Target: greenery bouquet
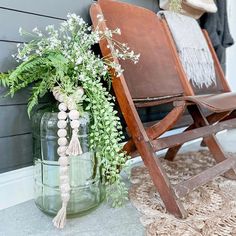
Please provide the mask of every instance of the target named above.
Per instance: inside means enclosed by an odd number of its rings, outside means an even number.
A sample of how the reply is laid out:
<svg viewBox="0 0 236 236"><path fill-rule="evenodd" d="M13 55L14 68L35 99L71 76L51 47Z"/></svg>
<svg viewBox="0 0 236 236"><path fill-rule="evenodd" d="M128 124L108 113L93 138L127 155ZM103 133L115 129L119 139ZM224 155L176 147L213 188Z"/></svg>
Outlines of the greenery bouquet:
<svg viewBox="0 0 236 236"><path fill-rule="evenodd" d="M28 111L29 117L32 112L40 97L42 97L48 92L53 92L57 97L60 102L66 102L68 108L72 103L74 108L81 113L85 111L90 111L92 122L90 129L90 147L96 151L102 171L102 181L107 187L107 194L108 198L112 197L113 202L113 206L121 205L123 200L127 198L127 190L120 177L120 171L125 165L128 158L126 153L122 152L122 147L120 143L122 139L121 125L114 109L114 99L103 85L104 81L110 82L110 77L109 68L113 68L118 75L122 74L122 69L119 64L112 61L108 57L102 58L93 52L92 47L100 41L105 38L111 41L113 46L112 51L116 57L123 60L128 59L136 63L139 57L126 44L115 41L112 36L121 33L119 29L106 29L102 32L99 28L93 29L87 25L82 18L74 14L68 14L68 19L60 24L57 29L52 25L47 26L44 32L36 28L30 33L24 31L20 28L20 34L32 37L32 40L27 43L18 45L18 50L17 54L13 55L20 65L17 68L7 73L0 74L0 83L9 88L9 94L13 96L17 91L32 85L31 96L28 103ZM60 101L60 94L63 94L64 98ZM103 20L102 16L98 15L99 20Z"/></svg>

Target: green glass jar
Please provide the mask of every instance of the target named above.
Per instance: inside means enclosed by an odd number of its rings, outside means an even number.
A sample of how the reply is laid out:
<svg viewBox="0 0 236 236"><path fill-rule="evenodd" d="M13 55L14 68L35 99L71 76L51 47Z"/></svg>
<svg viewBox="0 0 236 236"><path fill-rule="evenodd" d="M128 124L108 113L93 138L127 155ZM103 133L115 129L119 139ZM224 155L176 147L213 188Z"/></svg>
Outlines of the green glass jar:
<svg viewBox="0 0 236 236"><path fill-rule="evenodd" d="M34 177L35 181L35 202L39 209L50 215L56 215L61 206L61 201L59 185L59 169L57 149L58 148L57 139L58 139L57 132L58 131L57 124L57 112L54 112L47 108L38 110L32 118L33 126L33 151L35 168L35 173ZM89 147L88 132L89 134L89 119L88 114L83 115L80 119L79 138L83 152L81 155L69 157L69 174L71 190L70 193L70 200L67 207L67 217L73 217L85 214L97 207L104 198L104 189L100 181L100 171L95 153ZM68 141L71 135L71 131L69 125L68 126Z"/></svg>

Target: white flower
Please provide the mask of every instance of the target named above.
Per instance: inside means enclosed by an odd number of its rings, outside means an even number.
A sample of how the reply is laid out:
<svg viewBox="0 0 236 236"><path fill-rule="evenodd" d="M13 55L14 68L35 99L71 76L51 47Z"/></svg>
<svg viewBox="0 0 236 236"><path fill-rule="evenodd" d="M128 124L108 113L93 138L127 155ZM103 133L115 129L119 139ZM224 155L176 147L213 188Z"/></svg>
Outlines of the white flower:
<svg viewBox="0 0 236 236"><path fill-rule="evenodd" d="M104 16L102 14L98 14L97 17L98 21L100 22L104 20Z"/></svg>
<svg viewBox="0 0 236 236"><path fill-rule="evenodd" d="M31 31L34 32L38 32L39 31L37 27L36 27Z"/></svg>
<svg viewBox="0 0 236 236"><path fill-rule="evenodd" d="M19 29L19 34L22 35L23 35L23 30L21 26Z"/></svg>
<svg viewBox="0 0 236 236"><path fill-rule="evenodd" d="M107 27L104 32L104 35L109 38L110 37L111 39L112 35L111 29L110 31Z"/></svg>
<svg viewBox="0 0 236 236"><path fill-rule="evenodd" d="M81 25L82 25L86 22L81 18L78 19L78 24Z"/></svg>
<svg viewBox="0 0 236 236"><path fill-rule="evenodd" d="M50 31L54 30L54 25L49 25L45 27L46 31Z"/></svg>
<svg viewBox="0 0 236 236"><path fill-rule="evenodd" d="M71 14L70 12L69 17L70 18L72 18L77 19L77 15L74 13Z"/></svg>
<svg viewBox="0 0 236 236"><path fill-rule="evenodd" d="M118 28L113 32L119 35L121 35L121 30Z"/></svg>
<svg viewBox="0 0 236 236"><path fill-rule="evenodd" d="M83 60L82 57L79 57L76 61L77 66L78 65L81 64Z"/></svg>
<svg viewBox="0 0 236 236"><path fill-rule="evenodd" d="M86 77L82 74L80 74L78 78L80 79L78 80L84 80L85 78Z"/></svg>
<svg viewBox="0 0 236 236"><path fill-rule="evenodd" d="M40 37L42 37L43 36L40 30L36 27L31 31L36 34Z"/></svg>
<svg viewBox="0 0 236 236"><path fill-rule="evenodd" d="M67 16L67 18L70 18L72 13L68 13Z"/></svg>

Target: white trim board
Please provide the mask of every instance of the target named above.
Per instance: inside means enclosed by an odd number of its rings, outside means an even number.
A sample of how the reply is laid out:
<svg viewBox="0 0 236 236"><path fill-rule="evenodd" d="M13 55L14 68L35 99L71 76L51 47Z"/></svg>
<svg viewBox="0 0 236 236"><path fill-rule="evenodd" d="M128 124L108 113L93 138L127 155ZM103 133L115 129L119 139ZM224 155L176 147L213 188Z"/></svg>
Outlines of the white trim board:
<svg viewBox="0 0 236 236"><path fill-rule="evenodd" d="M4 173L0 174L0 210L19 204L29 200L33 199L34 194L33 191L34 187L33 172L33 166L29 166L31 167L27 167Z"/></svg>

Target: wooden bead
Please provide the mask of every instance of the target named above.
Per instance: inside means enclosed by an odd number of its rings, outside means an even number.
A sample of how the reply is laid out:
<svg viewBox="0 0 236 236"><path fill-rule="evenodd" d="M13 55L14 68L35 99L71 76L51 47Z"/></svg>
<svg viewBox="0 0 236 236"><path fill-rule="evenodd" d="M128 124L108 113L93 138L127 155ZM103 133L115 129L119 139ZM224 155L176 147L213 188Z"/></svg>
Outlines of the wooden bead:
<svg viewBox="0 0 236 236"><path fill-rule="evenodd" d="M75 110L77 107L76 103L72 102L71 103L67 103L68 109L71 110Z"/></svg>
<svg viewBox="0 0 236 236"><path fill-rule="evenodd" d="M66 184L63 184L60 186L61 192L66 193L68 193L70 190L71 189L69 183L64 183Z"/></svg>
<svg viewBox="0 0 236 236"><path fill-rule="evenodd" d="M58 114L58 119L61 120L65 120L67 117L67 113L64 111L60 111Z"/></svg>
<svg viewBox="0 0 236 236"><path fill-rule="evenodd" d="M59 129L57 133L58 136L61 137L66 137L67 133L67 130L65 129Z"/></svg>
<svg viewBox="0 0 236 236"><path fill-rule="evenodd" d="M65 156L61 156L58 161L61 167L62 166L67 166L69 163L68 158Z"/></svg>
<svg viewBox="0 0 236 236"><path fill-rule="evenodd" d="M62 137L58 139L58 145L61 146L66 146L68 142L67 139L68 138Z"/></svg>
<svg viewBox="0 0 236 236"><path fill-rule="evenodd" d="M67 106L69 110L76 110L77 108L76 102L75 102L74 98L70 97L67 97L66 102Z"/></svg>
<svg viewBox="0 0 236 236"><path fill-rule="evenodd" d="M82 97L84 94L84 89L82 87L78 87L76 91L79 96Z"/></svg>
<svg viewBox="0 0 236 236"><path fill-rule="evenodd" d="M56 92L60 91L60 86L55 86L53 89L53 93Z"/></svg>
<svg viewBox="0 0 236 236"><path fill-rule="evenodd" d="M69 113L69 117L72 121L73 120L79 119L80 115L79 111L75 110L71 110Z"/></svg>
<svg viewBox="0 0 236 236"><path fill-rule="evenodd" d="M84 89L82 87L78 87L73 94L73 96L78 103L79 100L80 102L84 94Z"/></svg>
<svg viewBox="0 0 236 236"><path fill-rule="evenodd" d="M58 107L60 111L67 111L67 107L65 103L60 103Z"/></svg>
<svg viewBox="0 0 236 236"><path fill-rule="evenodd" d="M65 156L66 154L67 147L65 146L60 146L57 148L57 152L59 156Z"/></svg>
<svg viewBox="0 0 236 236"><path fill-rule="evenodd" d="M76 110L72 110L69 112L69 116L71 120L78 120L80 115L80 113Z"/></svg>
<svg viewBox="0 0 236 236"><path fill-rule="evenodd" d="M59 120L57 123L57 127L60 129L65 129L67 126L67 121L63 120Z"/></svg>
<svg viewBox="0 0 236 236"><path fill-rule="evenodd" d="M63 175L61 176L60 177L60 183L63 183L61 184L65 183L69 183L69 176L67 175Z"/></svg>
<svg viewBox="0 0 236 236"><path fill-rule="evenodd" d="M69 170L68 166L63 166L59 168L60 177L61 176L68 176L68 170Z"/></svg>
<svg viewBox="0 0 236 236"><path fill-rule="evenodd" d="M61 198L63 202L68 202L70 198L70 195L67 191L66 193L61 193Z"/></svg>
<svg viewBox="0 0 236 236"><path fill-rule="evenodd" d="M57 92L56 92L53 94L56 100L58 101L59 95L61 95Z"/></svg>
<svg viewBox="0 0 236 236"><path fill-rule="evenodd" d="M72 120L70 123L71 128L74 129L79 128L80 124L79 120Z"/></svg>
<svg viewBox="0 0 236 236"><path fill-rule="evenodd" d="M62 103L66 100L66 95L63 94L59 94L58 99L57 100Z"/></svg>
<svg viewBox="0 0 236 236"><path fill-rule="evenodd" d="M59 87L55 87L52 92L53 92L54 98L55 96L60 94L60 88Z"/></svg>

